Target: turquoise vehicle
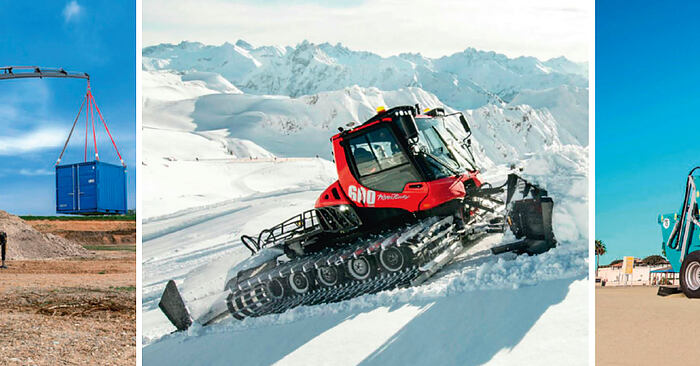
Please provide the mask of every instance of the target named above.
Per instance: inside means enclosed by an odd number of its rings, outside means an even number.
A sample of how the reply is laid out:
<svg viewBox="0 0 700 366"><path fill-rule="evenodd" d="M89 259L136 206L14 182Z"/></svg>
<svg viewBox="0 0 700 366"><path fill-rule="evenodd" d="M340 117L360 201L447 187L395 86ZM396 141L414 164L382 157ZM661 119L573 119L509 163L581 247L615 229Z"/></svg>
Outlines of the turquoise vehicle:
<svg viewBox="0 0 700 366"><path fill-rule="evenodd" d="M700 183L700 167L695 167L688 175L683 205L678 213L664 214L659 216L658 221L662 228L662 235L663 241L662 246L664 255L670 262L674 270L680 274L680 289L690 298L700 298L700 191L697 187Z"/></svg>

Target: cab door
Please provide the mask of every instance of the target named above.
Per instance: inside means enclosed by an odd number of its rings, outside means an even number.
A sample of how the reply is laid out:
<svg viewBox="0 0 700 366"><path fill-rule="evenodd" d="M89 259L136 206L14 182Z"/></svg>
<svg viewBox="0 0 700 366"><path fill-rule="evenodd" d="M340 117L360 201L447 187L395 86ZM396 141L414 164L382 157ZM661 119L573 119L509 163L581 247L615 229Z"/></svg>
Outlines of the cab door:
<svg viewBox="0 0 700 366"><path fill-rule="evenodd" d="M412 212L417 211L420 203L428 194L428 185L422 182L419 174L406 153L398 142L391 128L386 124L371 127L366 130L347 138L344 148L337 144L335 151L338 162L343 161L347 164L338 164L338 171L341 185L351 201L359 207L398 208Z"/></svg>

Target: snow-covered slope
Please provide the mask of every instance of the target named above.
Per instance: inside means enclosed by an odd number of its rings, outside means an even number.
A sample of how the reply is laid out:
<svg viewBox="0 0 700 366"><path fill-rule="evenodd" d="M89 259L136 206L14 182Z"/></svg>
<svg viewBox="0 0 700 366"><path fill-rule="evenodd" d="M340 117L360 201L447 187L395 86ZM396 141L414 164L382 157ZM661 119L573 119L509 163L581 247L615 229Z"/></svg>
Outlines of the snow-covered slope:
<svg viewBox="0 0 700 366"><path fill-rule="evenodd" d="M142 76L143 90L143 95L150 97L155 97L160 100L177 100L194 98L203 95L219 93L229 93L238 94L243 93L225 79L218 74L201 72L192 72L182 75L173 71L165 71L167 72L149 73L144 72Z"/></svg>
<svg viewBox="0 0 700 366"><path fill-rule="evenodd" d="M574 146L544 151L522 162L524 176L546 188L557 203L554 211L555 233L560 242L557 248L538 256L487 256L484 251L502 240L499 235L488 237L463 254L431 280L421 286L367 295L339 303L296 308L281 314L239 321L229 318L206 329L196 326L186 333L168 335L173 329L157 307L157 300L167 279L176 279L186 301L206 298L223 288L228 268L249 256L237 237L242 233L256 232L271 222L277 222L309 206L320 190L275 192L186 210L144 221L144 318L144 363L162 363L224 365L233 361L249 365L282 364L286 365L331 364L343 365L430 364L450 365L507 364L549 365L565 358L570 365L587 365L587 242L587 150ZM493 167L486 176L503 177L508 170L504 167ZM196 307L190 309L194 314L204 310ZM280 180L278 189L286 185Z"/></svg>
<svg viewBox="0 0 700 366"><path fill-rule="evenodd" d="M559 135L570 135L572 139L565 139L561 141L566 144L575 144L584 146L588 146L588 123L580 123L588 120L588 88L573 87L563 85L553 88L538 90L533 90L529 89L523 90L509 103L512 105L528 105L534 108L547 110L556 118Z"/></svg>

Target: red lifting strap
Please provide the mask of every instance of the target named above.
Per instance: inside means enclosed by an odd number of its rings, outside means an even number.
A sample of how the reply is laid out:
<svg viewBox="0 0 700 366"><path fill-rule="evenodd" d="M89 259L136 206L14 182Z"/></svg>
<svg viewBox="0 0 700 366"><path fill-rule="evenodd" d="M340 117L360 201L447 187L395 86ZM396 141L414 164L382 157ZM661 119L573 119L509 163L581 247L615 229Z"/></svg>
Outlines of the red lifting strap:
<svg viewBox="0 0 700 366"><path fill-rule="evenodd" d="M89 111L90 104L89 101L89 94L86 94L86 99L87 103L86 108L86 114L85 135L85 142L84 157L84 161L87 162L87 145L88 131Z"/></svg>
<svg viewBox="0 0 700 366"><path fill-rule="evenodd" d="M99 108L93 98L93 103L99 115L100 119L101 119L106 130L110 138L113 145L122 165L126 168L126 166L120 154L116 144L110 132L109 128L108 128Z"/></svg>
<svg viewBox="0 0 700 366"><path fill-rule="evenodd" d="M90 101L92 102L91 112L91 116L93 135L95 158L96 161L99 161L99 157L96 140L96 136L94 116L94 98L90 92L88 91Z"/></svg>
<svg viewBox="0 0 700 366"><path fill-rule="evenodd" d="M99 157L97 143L97 134L95 126L95 117L94 113L96 109L97 112L109 137L123 167L127 167L118 149L115 141L94 98L90 89L90 83L88 79L87 86L87 90L85 99L79 110L70 132L59 157L56 162L56 165L60 164L61 159L72 136L76 125L84 105L86 113L84 152L84 160L87 161L88 143L88 137L90 125L90 120L92 123L93 144L95 155L95 160L99 161Z"/></svg>

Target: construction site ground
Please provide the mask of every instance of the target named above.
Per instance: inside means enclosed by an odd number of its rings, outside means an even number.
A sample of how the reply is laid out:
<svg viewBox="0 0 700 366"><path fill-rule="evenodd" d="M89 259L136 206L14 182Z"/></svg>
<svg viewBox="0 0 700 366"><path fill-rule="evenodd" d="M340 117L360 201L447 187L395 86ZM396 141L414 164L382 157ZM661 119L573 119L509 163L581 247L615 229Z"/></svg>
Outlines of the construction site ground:
<svg viewBox="0 0 700 366"><path fill-rule="evenodd" d="M9 260L7 269L0 270L0 365L132 365L136 363L136 244L105 240L89 244L85 242L80 243L91 251L89 257L36 260ZM109 232L108 237L112 237L114 231L129 230L114 226L125 225L108 222L103 225L92 225L87 230L94 233L101 231ZM43 228L34 226L42 232L56 232L56 224Z"/></svg>
<svg viewBox="0 0 700 366"><path fill-rule="evenodd" d="M33 219L24 221L35 229L44 233L51 233L79 243L86 246L103 245L111 245L136 244L136 221L116 221L94 220L76 220L72 221L44 219L40 220Z"/></svg>

